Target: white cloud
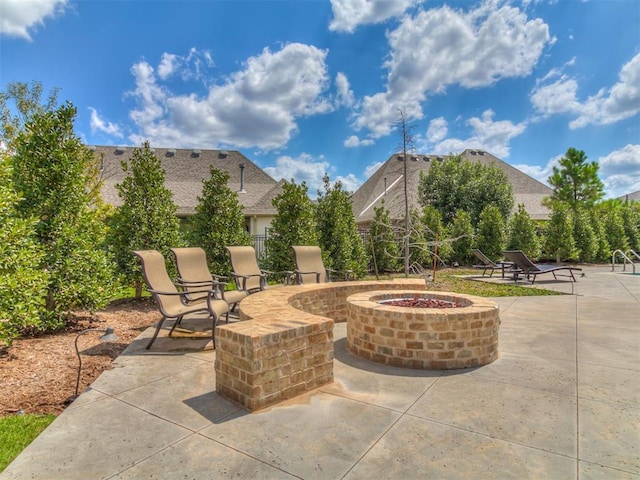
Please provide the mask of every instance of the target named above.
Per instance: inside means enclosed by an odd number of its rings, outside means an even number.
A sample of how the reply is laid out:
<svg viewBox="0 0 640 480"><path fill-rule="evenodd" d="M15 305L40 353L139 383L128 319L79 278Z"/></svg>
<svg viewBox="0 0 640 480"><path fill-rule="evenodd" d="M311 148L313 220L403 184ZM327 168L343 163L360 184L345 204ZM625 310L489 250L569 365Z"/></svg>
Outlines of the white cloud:
<svg viewBox="0 0 640 480"><path fill-rule="evenodd" d="M448 132L447 122L444 117L440 117L430 121L426 134L428 142L432 143L436 143L442 141L446 136Z"/></svg>
<svg viewBox="0 0 640 480"><path fill-rule="evenodd" d="M588 98L581 109L580 116L570 123L570 128L580 128L590 124L610 124L631 117L640 113L640 54L638 54L622 67L619 76L619 81L610 90L602 89L595 95Z"/></svg>
<svg viewBox="0 0 640 480"><path fill-rule="evenodd" d="M381 23L388 19L402 15L407 9L415 5L422 3L423 0L398 0L390 1L368 0L331 0L333 16L334 17L329 26L331 31L353 32L359 25Z"/></svg>
<svg viewBox="0 0 640 480"><path fill-rule="evenodd" d="M542 166L534 165L518 164L514 164L513 166L544 184L549 186L548 181L549 176L553 173L553 169L555 166L559 166L559 160L565 155L561 154L554 157L548 161L546 165Z"/></svg>
<svg viewBox="0 0 640 480"><path fill-rule="evenodd" d="M413 17L405 16L398 28L387 34L391 50L384 67L388 69L386 91L364 97L361 110L354 124L355 129L367 128L375 138L390 134L394 114L398 108L405 109L408 120L423 118L420 102L425 101L428 95L444 92L447 86L457 84L466 88L472 88L489 86L504 78L522 77L530 74L545 46L554 41L549 34L549 27L540 19L529 20L524 12L508 5L500 7L500 2L490 0L467 13L453 9L447 6L421 11Z"/></svg>
<svg viewBox="0 0 640 480"><path fill-rule="evenodd" d="M576 80L566 75L560 73L558 69L553 69L540 80L530 96L530 100L536 111L545 116L560 114L573 114L578 116L568 124L571 129L581 128L591 124L601 125L615 123L640 113L640 53L620 68L619 81L609 89L603 88L583 102L578 99L578 84ZM565 65L572 66L575 62L574 58ZM550 83L544 83L556 77L560 78Z"/></svg>
<svg viewBox="0 0 640 480"><path fill-rule="evenodd" d="M560 79L552 83L535 89L530 96L530 100L536 110L546 116L560 113L575 112L580 110L580 105L576 97L577 90L578 86L576 81L563 75Z"/></svg>
<svg viewBox="0 0 640 480"><path fill-rule="evenodd" d="M99 115L95 108L89 107L89 109L91 112L90 121L90 125L91 129L94 133L99 131L107 134L117 138L122 138L123 135L119 126L110 122L103 120Z"/></svg>
<svg viewBox="0 0 640 480"><path fill-rule="evenodd" d="M297 128L296 118L330 112L334 107L331 101L324 96L329 84L326 61L327 51L312 46L294 43L286 45L279 51L273 52L266 48L258 55L250 58L244 63L244 69L231 74L223 84L216 84L210 87L205 97L199 97L194 93L186 95L175 95L159 83L160 77L147 62L140 62L132 67L137 89L132 94L138 102L137 108L131 112L131 117L141 130L130 138L136 143L146 139L159 146L198 146L209 149L230 144L240 148L255 147L268 150L285 146ZM210 56L196 52L193 48L188 56L175 59L171 64L183 65L187 63L197 66L204 60L211 61ZM169 72L169 66L163 66L163 72Z"/></svg>
<svg viewBox="0 0 640 480"><path fill-rule="evenodd" d="M350 89L350 85L348 79L344 73L339 72L336 76L335 80L337 92L337 101L339 105L344 105L348 107L352 107L355 103L354 95L352 90Z"/></svg>
<svg viewBox="0 0 640 480"><path fill-rule="evenodd" d="M359 179L353 174L349 174L346 176L337 176L334 181L335 182L340 181L343 186L343 190L351 192L355 192L360 186L363 182Z"/></svg>
<svg viewBox="0 0 640 480"><path fill-rule="evenodd" d="M177 55L164 52L162 56L161 61L158 67L158 76L164 80L168 77L172 75L176 68Z"/></svg>
<svg viewBox="0 0 640 480"><path fill-rule="evenodd" d="M46 18L51 17L55 17L63 14L67 5L68 0L0 0L0 11L3 13L0 17L0 33L9 36L19 37L27 40L31 40L31 36L29 32L39 25L43 25Z"/></svg>
<svg viewBox="0 0 640 480"><path fill-rule="evenodd" d="M350 148L362 146L369 146L374 144L374 141L370 139L360 139L357 135L353 135L349 137L343 142L344 146Z"/></svg>
<svg viewBox="0 0 640 480"><path fill-rule="evenodd" d="M298 157L284 156L277 158L275 167L266 167L262 169L274 178L278 179L283 178L288 181L294 179L298 184L304 181L308 188L308 194L310 198L316 199L318 189L323 190L323 177L325 173L329 174L331 182L341 181L343 185L343 189L349 191L353 192L363 183L353 174L331 178L331 174L335 171L335 167L323 157L317 159L306 153L302 153Z"/></svg>
<svg viewBox="0 0 640 480"><path fill-rule="evenodd" d="M635 145L629 144L622 148L598 159L600 167L599 172L604 184L608 196L613 197L617 197L626 194L635 192L640 190L640 144Z"/></svg>
<svg viewBox="0 0 640 480"><path fill-rule="evenodd" d="M333 168L329 162L323 159L317 160L308 154L302 153L298 157L282 156L277 159L275 167L266 167L262 169L275 179L283 178L288 181L294 179L297 183L306 182L308 189L308 193L311 198L316 198L317 190L322 187L324 174L329 172Z"/></svg>
<svg viewBox="0 0 640 480"><path fill-rule="evenodd" d="M382 165L384 165L385 161L380 161L371 164L366 167L365 170L364 175L365 173L365 178L367 179L373 175Z"/></svg>
<svg viewBox="0 0 640 480"><path fill-rule="evenodd" d="M523 133L526 128L526 123L514 123L508 120L494 121L495 113L491 110L487 110L479 117L473 117L465 122L471 129L471 134L467 139L453 138L443 138L443 131L446 135L446 120L439 118L432 121L427 132L427 144L418 146L422 150L445 155L451 153L458 153L468 148L482 149L502 158L509 157L511 139ZM434 142L431 138L441 138Z"/></svg>

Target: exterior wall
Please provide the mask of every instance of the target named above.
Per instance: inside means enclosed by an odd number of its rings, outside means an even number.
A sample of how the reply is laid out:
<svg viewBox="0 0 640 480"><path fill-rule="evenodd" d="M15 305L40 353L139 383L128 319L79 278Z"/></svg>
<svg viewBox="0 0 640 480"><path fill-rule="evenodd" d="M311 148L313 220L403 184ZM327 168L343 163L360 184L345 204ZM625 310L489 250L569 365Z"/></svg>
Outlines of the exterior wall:
<svg viewBox="0 0 640 480"><path fill-rule="evenodd" d="M398 279L393 281L366 282L362 281L290 286L273 287L245 298L239 305L239 316L243 321L231 324L219 325L216 330L216 391L222 396L252 411L265 408L333 381L333 321L346 321L346 297L351 294L368 290L425 288L424 281L413 279Z"/></svg>

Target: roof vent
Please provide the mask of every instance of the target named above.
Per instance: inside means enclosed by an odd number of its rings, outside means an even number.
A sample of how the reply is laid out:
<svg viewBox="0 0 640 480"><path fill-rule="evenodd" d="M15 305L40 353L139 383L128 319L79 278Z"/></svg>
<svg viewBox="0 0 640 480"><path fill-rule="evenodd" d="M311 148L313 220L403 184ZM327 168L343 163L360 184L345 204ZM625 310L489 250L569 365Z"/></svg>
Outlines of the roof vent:
<svg viewBox="0 0 640 480"><path fill-rule="evenodd" d="M404 156L402 155L398 155L398 159L399 161L403 161L404 160Z"/></svg>
<svg viewBox="0 0 640 480"><path fill-rule="evenodd" d="M201 153L201 151L199 150L193 150L191 156L194 157L200 157Z"/></svg>
<svg viewBox="0 0 640 480"><path fill-rule="evenodd" d="M413 161L417 161L420 159L416 156L413 156L411 157Z"/></svg>
<svg viewBox="0 0 640 480"><path fill-rule="evenodd" d="M218 158L227 158L229 154L229 152L225 150L220 150L218 154Z"/></svg>
<svg viewBox="0 0 640 480"><path fill-rule="evenodd" d="M246 193L245 189L244 188L244 173L245 165L244 163L240 163L239 165L240 171L240 191L239 189L238 193Z"/></svg>
<svg viewBox="0 0 640 480"><path fill-rule="evenodd" d="M478 153L474 150L470 150L469 152L471 155L475 155Z"/></svg>
<svg viewBox="0 0 640 480"><path fill-rule="evenodd" d="M480 150L478 150L477 153L479 155L484 155L485 153L484 151Z"/></svg>
<svg viewBox="0 0 640 480"><path fill-rule="evenodd" d="M424 161L428 162L430 161L430 157L428 156L424 156Z"/></svg>
<svg viewBox="0 0 640 480"><path fill-rule="evenodd" d="M116 147L115 152L115 154L119 155L123 154L126 150L126 147Z"/></svg>
<svg viewBox="0 0 640 480"><path fill-rule="evenodd" d="M168 149L166 152L166 156L171 157L175 156L176 152L176 149Z"/></svg>
<svg viewBox="0 0 640 480"><path fill-rule="evenodd" d="M442 156L438 156L437 159L437 161L443 161L444 159Z"/></svg>

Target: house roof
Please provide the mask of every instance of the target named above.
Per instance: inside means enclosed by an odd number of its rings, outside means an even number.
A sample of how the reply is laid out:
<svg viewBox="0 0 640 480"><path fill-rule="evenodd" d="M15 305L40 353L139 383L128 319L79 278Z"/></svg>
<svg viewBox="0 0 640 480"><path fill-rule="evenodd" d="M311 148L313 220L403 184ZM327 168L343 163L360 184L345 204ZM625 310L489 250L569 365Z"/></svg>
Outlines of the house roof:
<svg viewBox="0 0 640 480"><path fill-rule="evenodd" d="M635 192L626 194L619 197L618 198L623 201L627 200L632 201L640 201L640 190Z"/></svg>
<svg viewBox="0 0 640 480"><path fill-rule="evenodd" d="M354 214L358 224L367 224L373 219L374 207L378 207L384 201L392 219L397 220L404 218L404 162L401 154L393 154L352 196ZM522 202L532 219L549 219L549 210L542 205L542 199L552 193L552 189L487 152L480 150L465 150L461 155L465 159L486 165L493 164L505 172L508 180L513 186L514 196L514 209ZM435 155L411 154L406 164L407 170L407 191L410 209L419 207L418 186L421 172L427 173L432 163L443 160L447 157Z"/></svg>
<svg viewBox="0 0 640 480"><path fill-rule="evenodd" d="M250 216L271 216L277 213L270 200L282 192L281 182L275 180L238 151L228 150L177 149L169 148L153 148L154 153L160 160L165 173L165 184L173 193L173 199L178 208L177 214L181 216L192 215L198 202L197 197L202 193L203 180L210 178L209 166L212 166L229 174L228 186L233 191L238 192L239 203L244 207L244 214ZM115 206L121 205L122 201L116 189L116 184L121 184L126 176L121 167L121 161L128 161L132 156L134 147L96 146L91 147L101 161L104 183L101 192L104 201ZM244 165L243 182L243 190L241 193L241 170L240 165Z"/></svg>

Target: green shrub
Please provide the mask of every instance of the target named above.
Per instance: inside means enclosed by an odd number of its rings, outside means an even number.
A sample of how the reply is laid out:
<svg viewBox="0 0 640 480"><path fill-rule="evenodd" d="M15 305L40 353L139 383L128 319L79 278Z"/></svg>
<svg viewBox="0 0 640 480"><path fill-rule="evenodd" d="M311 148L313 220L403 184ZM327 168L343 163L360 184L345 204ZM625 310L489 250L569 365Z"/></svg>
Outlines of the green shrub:
<svg viewBox="0 0 640 480"><path fill-rule="evenodd" d="M541 251L540 241L537 234L535 222L530 217L526 211L523 204L518 204L518 210L513 216L510 221L510 225L509 229L510 233L509 244L508 242L509 249L516 250L522 250L530 259L538 259Z"/></svg>
<svg viewBox="0 0 640 480"><path fill-rule="evenodd" d="M198 196L198 203L191 221L191 229L189 239L192 245L201 247L205 250L211 272L221 275L229 275L231 268L226 246L233 246L252 245L252 239L245 227L243 208L239 203L237 194L228 187L229 174L210 166L210 178L203 181L202 196Z"/></svg>
<svg viewBox="0 0 640 480"><path fill-rule="evenodd" d="M489 205L483 209L478 223L477 234L477 246L486 256L492 259L501 258L507 242L505 219L500 210L493 205Z"/></svg>

